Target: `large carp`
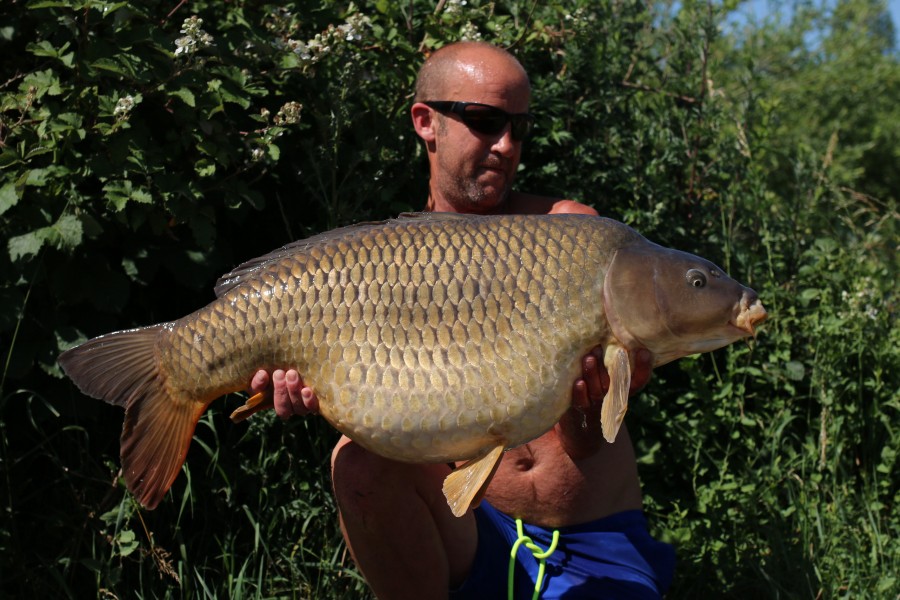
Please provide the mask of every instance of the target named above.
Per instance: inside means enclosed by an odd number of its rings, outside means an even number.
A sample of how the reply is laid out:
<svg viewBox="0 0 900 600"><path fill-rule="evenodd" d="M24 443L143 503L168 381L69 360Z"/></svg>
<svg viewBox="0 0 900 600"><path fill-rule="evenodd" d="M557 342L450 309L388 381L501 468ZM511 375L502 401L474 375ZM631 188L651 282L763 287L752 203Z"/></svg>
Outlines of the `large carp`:
<svg viewBox="0 0 900 600"><path fill-rule="evenodd" d="M333 230L296 242L241 266L218 281L215 302L177 321L97 337L60 355L60 364L84 393L126 408L120 455L127 486L145 507L155 508L173 482L185 458L198 419L213 399L246 388L257 369L297 369L319 398L320 414L341 432L372 452L400 461L426 463L470 460L447 477L443 489L453 512L462 515L489 480L504 450L542 435L570 408L572 382L581 374L580 357L601 344L611 383L600 414L605 439L613 441L625 414L634 350L644 348L652 353L654 367L689 354L711 351L751 334L767 314L756 295L707 260L651 243L626 225L601 217L577 215L482 216L425 213ZM268 404L255 396L232 417L241 419Z"/></svg>

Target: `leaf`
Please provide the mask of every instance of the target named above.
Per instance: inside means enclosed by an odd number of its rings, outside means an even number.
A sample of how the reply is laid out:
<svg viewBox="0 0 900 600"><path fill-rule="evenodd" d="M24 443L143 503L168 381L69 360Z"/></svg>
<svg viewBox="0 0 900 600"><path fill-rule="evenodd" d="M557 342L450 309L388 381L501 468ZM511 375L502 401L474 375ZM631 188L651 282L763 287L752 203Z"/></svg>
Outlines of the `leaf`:
<svg viewBox="0 0 900 600"><path fill-rule="evenodd" d="M60 48L56 48L47 40L42 40L41 42L29 44L27 48L33 55L45 57L56 58L66 66L71 67L73 62L74 52L64 53L71 45L68 41Z"/></svg>
<svg viewBox="0 0 900 600"><path fill-rule="evenodd" d="M188 106L192 108L196 106L196 101L195 97L193 93L190 89L184 87L171 91L169 95L180 99Z"/></svg>
<svg viewBox="0 0 900 600"><path fill-rule="evenodd" d="M108 58L101 58L89 64L92 68L108 71L123 76L128 76L129 74L118 61Z"/></svg>
<svg viewBox="0 0 900 600"><path fill-rule="evenodd" d="M58 249L70 249L75 247L81 243L83 236L83 227L79 218L70 214L64 214L55 224L51 226L46 240Z"/></svg>
<svg viewBox="0 0 900 600"><path fill-rule="evenodd" d="M101 6L96 5L95 3L94 7L101 13L104 18L110 15L121 8L128 6L129 2L117 2L115 3L106 3Z"/></svg>
<svg viewBox="0 0 900 600"><path fill-rule="evenodd" d="M29 88L33 86L37 92L36 97L40 98L44 95L56 96L62 93L59 80L55 73L50 69L34 72L25 78L19 88L24 92L27 92Z"/></svg>
<svg viewBox="0 0 900 600"><path fill-rule="evenodd" d="M131 180L117 180L106 184L103 189L106 194L106 198L111 202L116 211L121 211L129 201L133 201L145 204L152 203L152 195L143 188L139 187L135 188Z"/></svg>
<svg viewBox="0 0 900 600"><path fill-rule="evenodd" d="M804 306L808 305L810 301L821 296L821 290L814 288L805 288L801 293L799 297L800 301Z"/></svg>
<svg viewBox="0 0 900 600"><path fill-rule="evenodd" d="M195 170L198 175L202 177L209 177L214 175L216 171L216 163L213 161L205 158L198 161L195 166Z"/></svg>
<svg viewBox="0 0 900 600"><path fill-rule="evenodd" d="M17 204L19 199L19 196L16 190L16 186L13 182L9 182L0 189L0 216Z"/></svg>
<svg viewBox="0 0 900 600"><path fill-rule="evenodd" d="M7 147L0 154L0 169L8 167L20 162L20 158L17 152L12 148Z"/></svg>
<svg viewBox="0 0 900 600"><path fill-rule="evenodd" d="M32 169L26 173L24 180L20 179L23 185L28 185L38 187L42 187L46 185L48 173L46 169Z"/></svg>
<svg viewBox="0 0 900 600"><path fill-rule="evenodd" d="M785 374L788 379L795 381L801 381L805 376L805 368L802 362L794 361L789 361L784 365Z"/></svg>
<svg viewBox="0 0 900 600"><path fill-rule="evenodd" d="M71 2L56 0L36 0L28 3L27 8L31 10L50 8L71 8Z"/></svg>
<svg viewBox="0 0 900 600"><path fill-rule="evenodd" d="M8 250L12 261L36 255L47 242L57 249L69 249L75 247L83 240L83 227L80 220L76 216L69 214L64 214L53 224L22 235L12 237L8 242Z"/></svg>
<svg viewBox="0 0 900 600"><path fill-rule="evenodd" d="M32 232L10 238L7 245L10 257L13 262L19 259L37 255L46 240L47 228L43 228Z"/></svg>
<svg viewBox="0 0 900 600"><path fill-rule="evenodd" d="M119 554L124 557L129 555L139 548L140 544L134 532L126 529L119 532L116 541L119 548Z"/></svg>

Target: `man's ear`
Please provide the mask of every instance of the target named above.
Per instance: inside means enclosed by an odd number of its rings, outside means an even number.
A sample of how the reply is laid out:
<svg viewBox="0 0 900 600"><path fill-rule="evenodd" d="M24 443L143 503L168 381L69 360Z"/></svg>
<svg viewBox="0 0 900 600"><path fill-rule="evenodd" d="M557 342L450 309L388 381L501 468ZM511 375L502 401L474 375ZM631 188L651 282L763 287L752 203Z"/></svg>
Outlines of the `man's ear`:
<svg viewBox="0 0 900 600"><path fill-rule="evenodd" d="M414 127L417 134L421 138L427 143L434 142L436 135L436 121L433 117L434 114L431 108L423 103L415 103L411 108L411 114Z"/></svg>

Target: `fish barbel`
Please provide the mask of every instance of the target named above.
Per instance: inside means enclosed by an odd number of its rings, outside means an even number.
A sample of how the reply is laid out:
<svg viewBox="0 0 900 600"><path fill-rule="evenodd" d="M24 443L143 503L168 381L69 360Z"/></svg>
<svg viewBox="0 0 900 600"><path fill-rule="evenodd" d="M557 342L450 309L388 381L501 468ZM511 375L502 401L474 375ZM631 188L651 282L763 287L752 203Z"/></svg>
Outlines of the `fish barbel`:
<svg viewBox="0 0 900 600"><path fill-rule="evenodd" d="M120 452L126 485L143 505L152 509L162 500L184 462L196 423L211 401L227 393L246 389L256 370L296 369L318 397L321 415L335 428L369 450L394 460L422 463L469 460L448 476L443 488L453 513L461 516L487 484L504 450L538 437L554 425L571 404L571 385L581 372L580 358L600 344L611 383L600 413L604 437L612 443L626 411L634 350L649 349L654 367L689 354L711 351L754 333L754 326L768 316L754 291L739 284L706 259L651 243L628 226L606 218L580 215L527 215L479 216L442 213L424 213L333 230L294 243L242 265L218 281L216 301L176 321L97 337L63 353L58 361L83 393L126 408ZM232 415L236 421L272 404L256 396Z"/></svg>

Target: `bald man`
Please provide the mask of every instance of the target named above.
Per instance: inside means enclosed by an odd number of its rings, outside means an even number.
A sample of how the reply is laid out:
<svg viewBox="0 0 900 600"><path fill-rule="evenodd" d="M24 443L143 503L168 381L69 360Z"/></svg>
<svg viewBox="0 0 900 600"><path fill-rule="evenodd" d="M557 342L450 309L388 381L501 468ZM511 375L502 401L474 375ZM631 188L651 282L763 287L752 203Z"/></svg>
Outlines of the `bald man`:
<svg viewBox="0 0 900 600"><path fill-rule="evenodd" d="M343 534L355 562L378 599L507 598L510 551L519 536L517 526L540 549L550 548L555 531L560 537L540 583L542 598L659 598L670 583L674 566L674 549L651 538L647 532L633 446L624 424L614 444L606 443L600 431L600 408L608 381L598 349L583 358L583 376L572 384L572 407L547 434L505 453L480 505L460 518L453 517L442 492L442 482L452 467L442 464L404 464L372 454L343 436L332 454L332 476ZM429 194L424 210L476 214L597 214L593 208L571 200L530 195L511 190L523 145L534 122L529 112L530 84L522 65L508 52L486 43L459 42L436 51L420 68L411 113L414 129L424 143L430 166ZM270 378L276 413L283 418L317 412L317 399L295 371L275 371ZM516 555L514 587L516 598L532 598L540 564L524 545ZM632 389L641 387L651 375L646 353L638 358ZM261 370L250 386L256 393L270 386L269 374Z"/></svg>

